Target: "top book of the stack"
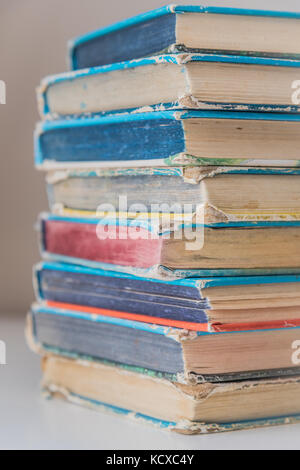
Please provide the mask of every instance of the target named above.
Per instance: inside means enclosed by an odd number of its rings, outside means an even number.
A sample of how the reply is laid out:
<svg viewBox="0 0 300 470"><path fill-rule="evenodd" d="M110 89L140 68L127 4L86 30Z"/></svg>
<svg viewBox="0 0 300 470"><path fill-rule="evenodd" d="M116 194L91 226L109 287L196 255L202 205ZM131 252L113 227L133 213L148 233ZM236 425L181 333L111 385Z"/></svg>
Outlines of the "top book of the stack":
<svg viewBox="0 0 300 470"><path fill-rule="evenodd" d="M73 70L130 60L165 53L189 52L196 53L202 52L286 58L300 58L300 13L198 6L171 5L146 13L90 33L77 38L70 43L70 56L71 66Z"/></svg>

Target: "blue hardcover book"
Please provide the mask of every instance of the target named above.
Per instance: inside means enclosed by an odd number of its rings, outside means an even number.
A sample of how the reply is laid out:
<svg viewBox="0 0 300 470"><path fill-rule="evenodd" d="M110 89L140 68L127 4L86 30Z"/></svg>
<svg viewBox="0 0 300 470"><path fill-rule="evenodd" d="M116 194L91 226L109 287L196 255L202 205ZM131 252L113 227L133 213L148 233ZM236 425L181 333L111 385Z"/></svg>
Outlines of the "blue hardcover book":
<svg viewBox="0 0 300 470"><path fill-rule="evenodd" d="M47 398L59 396L72 403L85 406L98 411L107 412L130 418L138 422L144 422L159 428L186 434L211 433L296 423L300 420L299 414L300 410L299 394L300 384L299 377L282 378L224 383L188 385L156 377L144 370L144 375L134 368L113 366L97 361L82 361L81 358L73 359L52 355L42 349L38 351L46 355L42 361L43 377L42 386L43 392Z"/></svg>
<svg viewBox="0 0 300 470"><path fill-rule="evenodd" d="M38 102L42 118L63 118L67 116L87 116L127 111L134 111L178 109L192 109L282 112L299 112L299 77L300 61L296 60L235 56L200 54L180 54L176 55L166 55L136 60L52 76L43 80L38 92Z"/></svg>
<svg viewBox="0 0 300 470"><path fill-rule="evenodd" d="M137 277L127 274L60 263L43 262L36 266L34 273L34 282L37 299L41 302L53 303L66 306L68 304L74 308L78 305L95 313L107 316L120 317L140 321L190 329L197 331L220 331L224 329L254 329L267 323L278 326L299 321L300 291L300 276L295 275L285 276L258 276L202 278L171 281Z"/></svg>
<svg viewBox="0 0 300 470"><path fill-rule="evenodd" d="M152 218L139 217L131 218L116 214L96 218L70 217L47 214L42 214L40 221L42 255L46 258L58 261L138 275L145 277L172 278L231 276L265 274L298 274L300 270L300 255L299 251L300 221L262 222L238 222L207 224L190 218L182 217Z"/></svg>
<svg viewBox="0 0 300 470"><path fill-rule="evenodd" d="M235 54L275 56L280 57L300 57L300 47L298 43L300 14L295 12L288 12L242 9L216 7L177 5L169 5L120 22L77 38L70 43L70 56L72 69L77 69L101 65L139 58L163 52L204 52L222 52Z"/></svg>
<svg viewBox="0 0 300 470"><path fill-rule="evenodd" d="M28 318L28 336L33 347L64 356L109 361L115 364L121 364L153 371L155 375L165 376L177 382L194 383L206 381L215 382L284 376L299 375L299 353L296 347L299 337L299 324L292 325L288 323L283 327L266 327L254 330L215 332L204 332L140 322L118 317L106 316L79 306L60 306L46 302L34 305Z"/></svg>
<svg viewBox="0 0 300 470"><path fill-rule="evenodd" d="M156 112L116 115L85 119L70 119L40 123L35 133L35 159L37 167L44 169L107 167L137 167L193 165L274 166L282 167L299 166L300 156L300 116L291 114L196 111Z"/></svg>

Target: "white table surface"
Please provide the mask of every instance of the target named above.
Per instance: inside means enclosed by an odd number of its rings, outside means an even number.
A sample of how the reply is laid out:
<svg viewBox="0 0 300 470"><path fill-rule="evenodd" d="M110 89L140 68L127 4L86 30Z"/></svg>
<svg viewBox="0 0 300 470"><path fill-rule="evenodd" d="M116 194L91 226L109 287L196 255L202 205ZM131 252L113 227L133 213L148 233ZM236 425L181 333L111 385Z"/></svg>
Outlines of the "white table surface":
<svg viewBox="0 0 300 470"><path fill-rule="evenodd" d="M271 428L211 435L183 436L164 431L157 430L146 424L138 424L122 417L108 415L56 400L47 401L40 396L39 383L41 376L38 357L29 351L24 339L24 319L0 314L0 340L5 341L7 349L7 365L0 367L0 449L97 449L114 450L151 449L155 450L230 449L300 449L300 425L293 425Z"/></svg>

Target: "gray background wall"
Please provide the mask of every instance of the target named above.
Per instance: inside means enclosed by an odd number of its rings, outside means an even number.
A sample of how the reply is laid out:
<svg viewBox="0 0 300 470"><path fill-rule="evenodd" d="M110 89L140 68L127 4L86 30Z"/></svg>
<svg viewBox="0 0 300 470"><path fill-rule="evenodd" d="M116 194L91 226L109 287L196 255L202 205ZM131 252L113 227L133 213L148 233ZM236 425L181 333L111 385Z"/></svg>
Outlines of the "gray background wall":
<svg viewBox="0 0 300 470"><path fill-rule="evenodd" d="M31 283L31 270L34 263L39 260L37 245L37 237L33 230L34 223L39 212L47 208L43 175L33 170L33 156L32 133L38 117L36 109L35 88L43 76L66 70L66 41L73 37L139 13L161 6L165 3L157 0L0 0L0 79L7 83L7 105L0 105L0 139L1 179L0 186L1 222L0 265L1 269L0 286L0 313L24 314L33 298ZM300 10L299 0L247 0L233 1L203 0L206 5L269 9ZM202 1L179 1L182 4L198 4Z"/></svg>

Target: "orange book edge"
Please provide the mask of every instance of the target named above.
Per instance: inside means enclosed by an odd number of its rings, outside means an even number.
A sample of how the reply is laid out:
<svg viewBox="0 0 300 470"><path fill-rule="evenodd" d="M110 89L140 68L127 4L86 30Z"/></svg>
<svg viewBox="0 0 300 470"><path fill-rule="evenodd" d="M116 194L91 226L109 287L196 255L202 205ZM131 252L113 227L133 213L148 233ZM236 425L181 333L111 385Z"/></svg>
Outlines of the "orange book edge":
<svg viewBox="0 0 300 470"><path fill-rule="evenodd" d="M102 315L104 316L118 318L135 321L146 323L150 323L170 327L195 331L208 332L209 330L209 324L187 322L169 319L153 317L152 316L136 314L125 312L110 310L72 304L58 302L52 301L46 301L46 305L50 307L69 310L74 311L92 314L93 315Z"/></svg>
<svg viewBox="0 0 300 470"><path fill-rule="evenodd" d="M287 328L300 327L300 319L263 322L233 323L228 324L216 323L211 324L207 323L202 323L188 322L170 319L153 317L151 316L118 311L86 306L50 301L46 301L46 305L51 308L56 308L86 313L94 315L98 315L129 320L146 323L158 324L164 326L171 327L193 331L206 332L213 332L220 333L256 330Z"/></svg>

